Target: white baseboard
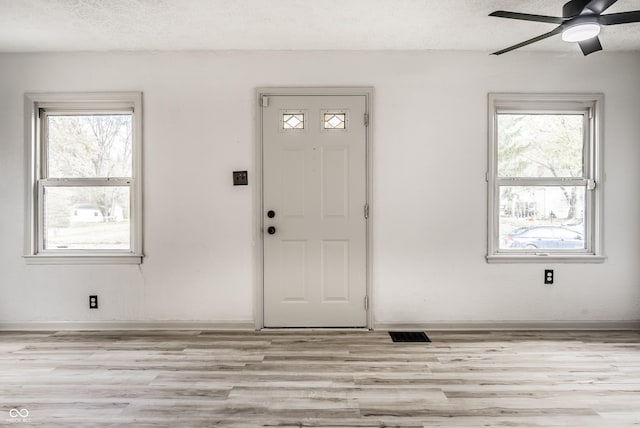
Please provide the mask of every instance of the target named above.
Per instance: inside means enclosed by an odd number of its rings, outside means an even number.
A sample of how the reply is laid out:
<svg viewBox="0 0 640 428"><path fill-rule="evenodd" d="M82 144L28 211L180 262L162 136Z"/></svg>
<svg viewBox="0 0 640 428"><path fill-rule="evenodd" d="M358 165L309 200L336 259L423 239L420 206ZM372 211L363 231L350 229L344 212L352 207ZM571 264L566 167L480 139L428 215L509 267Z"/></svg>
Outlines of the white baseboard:
<svg viewBox="0 0 640 428"><path fill-rule="evenodd" d="M206 330L227 330L254 331L256 327L253 320L222 320L218 321L0 321L0 331L83 331L98 330L102 331L117 330ZM374 323L373 330L384 331L435 331L458 330L595 330L640 330L640 320L636 321L454 321L408 322L380 321Z"/></svg>
<svg viewBox="0 0 640 428"><path fill-rule="evenodd" d="M402 322L376 321L374 325L374 330L389 331L424 331L428 330L432 331L443 330L640 330L640 320L628 321L584 321L580 320L578 321L442 321L411 323L412 322Z"/></svg>
<svg viewBox="0 0 640 428"><path fill-rule="evenodd" d="M0 331L59 331L114 330L246 330L255 330L255 325L253 320L223 320L219 321L43 321L0 321Z"/></svg>

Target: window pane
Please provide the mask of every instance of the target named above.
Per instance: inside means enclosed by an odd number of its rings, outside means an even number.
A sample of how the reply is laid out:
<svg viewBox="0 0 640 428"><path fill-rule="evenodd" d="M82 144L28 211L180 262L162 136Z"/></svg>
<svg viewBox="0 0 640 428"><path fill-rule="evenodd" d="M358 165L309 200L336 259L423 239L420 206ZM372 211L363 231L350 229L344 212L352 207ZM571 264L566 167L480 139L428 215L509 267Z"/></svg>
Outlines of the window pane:
<svg viewBox="0 0 640 428"><path fill-rule="evenodd" d="M499 227L500 249L515 250L586 250L585 237L585 199L586 191L585 187L571 186L564 187L556 186L535 187L531 186L500 186Z"/></svg>
<svg viewBox="0 0 640 428"><path fill-rule="evenodd" d="M79 178L86 177L132 177L132 114L111 114L109 115L49 115L47 123L47 143L48 177L52 178L69 177Z"/></svg>
<svg viewBox="0 0 640 428"><path fill-rule="evenodd" d="M282 116L283 129L287 130L298 129L304 129L304 113L297 113L293 114L289 113L284 113Z"/></svg>
<svg viewBox="0 0 640 428"><path fill-rule="evenodd" d="M123 186L96 186L92 187L46 187L44 195L44 249L88 249L95 250L130 249L130 202L129 187Z"/></svg>
<svg viewBox="0 0 640 428"><path fill-rule="evenodd" d="M323 113L323 123L324 129L345 129L346 113Z"/></svg>
<svg viewBox="0 0 640 428"><path fill-rule="evenodd" d="M583 124L584 118L582 114L497 114L498 163L498 177L583 177Z"/></svg>

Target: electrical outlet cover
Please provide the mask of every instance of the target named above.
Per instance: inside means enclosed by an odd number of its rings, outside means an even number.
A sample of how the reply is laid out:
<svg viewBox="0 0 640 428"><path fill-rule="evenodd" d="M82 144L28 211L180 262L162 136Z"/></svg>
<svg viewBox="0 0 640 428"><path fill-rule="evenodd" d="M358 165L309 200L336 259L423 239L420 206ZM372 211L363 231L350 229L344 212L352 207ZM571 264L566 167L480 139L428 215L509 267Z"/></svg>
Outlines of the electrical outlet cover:
<svg viewBox="0 0 640 428"><path fill-rule="evenodd" d="M546 284L550 285L554 283L554 271L551 269L546 269L544 274L545 274L544 280L544 284Z"/></svg>
<svg viewBox="0 0 640 428"><path fill-rule="evenodd" d="M241 185L248 185L248 171L233 171L233 182L234 186Z"/></svg>

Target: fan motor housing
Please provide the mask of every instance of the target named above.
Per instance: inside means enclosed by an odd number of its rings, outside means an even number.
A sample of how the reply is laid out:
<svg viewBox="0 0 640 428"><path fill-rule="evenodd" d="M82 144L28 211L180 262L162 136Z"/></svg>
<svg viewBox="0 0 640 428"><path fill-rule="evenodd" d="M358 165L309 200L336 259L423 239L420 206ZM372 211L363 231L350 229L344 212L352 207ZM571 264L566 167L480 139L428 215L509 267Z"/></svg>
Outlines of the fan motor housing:
<svg viewBox="0 0 640 428"><path fill-rule="evenodd" d="M582 0L571 0L563 5L563 9L562 14L564 18L571 18L577 16L582 13L582 12L585 7L585 3L589 3Z"/></svg>

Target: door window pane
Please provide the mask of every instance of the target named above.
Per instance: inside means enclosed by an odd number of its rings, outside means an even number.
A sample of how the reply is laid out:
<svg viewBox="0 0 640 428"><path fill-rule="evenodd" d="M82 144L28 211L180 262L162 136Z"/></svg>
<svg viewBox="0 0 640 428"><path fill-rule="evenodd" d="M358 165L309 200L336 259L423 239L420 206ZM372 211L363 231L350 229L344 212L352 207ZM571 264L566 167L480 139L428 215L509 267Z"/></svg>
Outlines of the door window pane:
<svg viewBox="0 0 640 428"><path fill-rule="evenodd" d="M124 177L132 177L132 114L75 115L49 115L47 122L47 141L46 139L48 178Z"/></svg>
<svg viewBox="0 0 640 428"><path fill-rule="evenodd" d="M323 125L324 129L338 129L342 130L345 129L346 115L345 113L323 113Z"/></svg>
<svg viewBox="0 0 640 428"><path fill-rule="evenodd" d="M586 250L585 230L585 204L586 188L581 186L500 186L500 207L499 230L500 249L549 250Z"/></svg>
<svg viewBox="0 0 640 428"><path fill-rule="evenodd" d="M51 186L44 189L44 214L43 218L44 240L44 249L53 249L126 250L130 249L130 191L128 186L87 186L73 187Z"/></svg>
<svg viewBox="0 0 640 428"><path fill-rule="evenodd" d="M284 113L282 116L282 121L283 129L287 130L298 129L304 129L304 113L294 113L296 114L288 113Z"/></svg>

